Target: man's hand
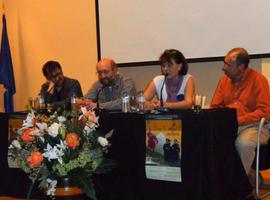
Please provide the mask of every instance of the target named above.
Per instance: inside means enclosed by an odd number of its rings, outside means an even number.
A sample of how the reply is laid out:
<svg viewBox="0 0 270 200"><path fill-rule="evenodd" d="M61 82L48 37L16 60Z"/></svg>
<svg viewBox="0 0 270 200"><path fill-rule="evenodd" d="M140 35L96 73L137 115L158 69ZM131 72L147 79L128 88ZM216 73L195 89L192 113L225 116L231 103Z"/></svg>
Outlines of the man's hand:
<svg viewBox="0 0 270 200"><path fill-rule="evenodd" d="M53 94L54 92L55 87L55 83L51 80L48 81L49 85L49 86L47 90L48 93Z"/></svg>
<svg viewBox="0 0 270 200"><path fill-rule="evenodd" d="M97 107L96 102L95 104L92 100L88 99L84 99L83 102L84 105L88 106L92 109L96 108Z"/></svg>

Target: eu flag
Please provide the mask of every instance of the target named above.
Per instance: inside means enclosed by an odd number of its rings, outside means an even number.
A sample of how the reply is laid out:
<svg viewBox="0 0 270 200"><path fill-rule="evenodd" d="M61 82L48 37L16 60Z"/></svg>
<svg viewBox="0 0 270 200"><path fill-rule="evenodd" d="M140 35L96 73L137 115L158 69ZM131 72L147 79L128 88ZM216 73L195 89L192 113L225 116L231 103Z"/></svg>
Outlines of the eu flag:
<svg viewBox="0 0 270 200"><path fill-rule="evenodd" d="M0 62L0 84L3 84L6 90L4 94L4 103L5 111L6 113L10 113L14 111L13 98L13 96L16 92L14 77L13 68L10 50L7 32L6 21L5 15L3 15L2 18L2 39L1 43Z"/></svg>

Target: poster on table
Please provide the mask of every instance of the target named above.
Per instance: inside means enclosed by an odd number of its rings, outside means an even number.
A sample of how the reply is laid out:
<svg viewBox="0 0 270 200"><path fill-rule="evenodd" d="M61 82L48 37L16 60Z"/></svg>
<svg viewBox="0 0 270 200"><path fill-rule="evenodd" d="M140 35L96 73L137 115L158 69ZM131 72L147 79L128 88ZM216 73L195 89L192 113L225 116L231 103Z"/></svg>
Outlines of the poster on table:
<svg viewBox="0 0 270 200"><path fill-rule="evenodd" d="M163 115L158 115L150 114L146 116L146 152L145 167L146 177L149 179L169 181L176 182L182 182L181 173L181 145L182 125L181 116L177 114Z"/></svg>

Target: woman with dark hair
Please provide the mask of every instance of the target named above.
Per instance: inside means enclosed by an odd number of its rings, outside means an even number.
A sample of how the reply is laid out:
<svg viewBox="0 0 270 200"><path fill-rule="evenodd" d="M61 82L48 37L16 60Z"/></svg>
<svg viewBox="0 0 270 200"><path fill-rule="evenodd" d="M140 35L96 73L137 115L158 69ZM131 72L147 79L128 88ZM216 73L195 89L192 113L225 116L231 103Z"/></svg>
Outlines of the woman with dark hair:
<svg viewBox="0 0 270 200"><path fill-rule="evenodd" d="M150 82L145 91L144 94L146 101L146 106L149 109L160 106L160 99L162 98L163 102L164 102L162 106L173 109L185 109L192 108L195 91L195 85L193 77L188 73L188 65L186 60L184 56L180 51L173 49L169 49L164 51L164 53L160 56L159 60L160 62L162 75L157 76ZM157 95L158 100L152 100Z"/></svg>

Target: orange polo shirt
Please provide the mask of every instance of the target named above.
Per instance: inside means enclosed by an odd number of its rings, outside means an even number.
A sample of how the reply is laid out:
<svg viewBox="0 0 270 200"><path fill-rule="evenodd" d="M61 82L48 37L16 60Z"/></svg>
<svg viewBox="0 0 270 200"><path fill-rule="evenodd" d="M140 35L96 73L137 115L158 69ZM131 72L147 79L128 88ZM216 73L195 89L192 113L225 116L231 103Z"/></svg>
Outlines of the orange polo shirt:
<svg viewBox="0 0 270 200"><path fill-rule="evenodd" d="M268 82L267 80L261 73L257 72L251 68L247 68L245 73L239 83L233 84L230 78L226 76L221 78L217 87L211 103L211 107L225 107L236 108L237 112L238 125L246 125L254 123L259 122L262 117L270 118L270 94Z"/></svg>

